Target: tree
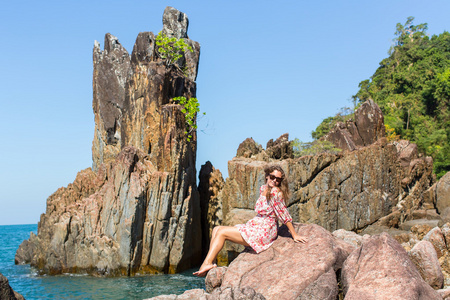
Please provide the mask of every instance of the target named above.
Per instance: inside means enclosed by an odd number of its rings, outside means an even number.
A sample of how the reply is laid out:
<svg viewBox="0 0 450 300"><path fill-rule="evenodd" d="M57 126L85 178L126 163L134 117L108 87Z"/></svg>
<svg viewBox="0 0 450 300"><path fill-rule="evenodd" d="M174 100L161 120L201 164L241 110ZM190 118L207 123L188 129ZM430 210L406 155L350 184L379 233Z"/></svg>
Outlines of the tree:
<svg viewBox="0 0 450 300"><path fill-rule="evenodd" d="M371 99L378 104L383 113L386 128L401 138L408 139L417 144L421 152L434 158L434 170L438 177L450 170L450 158L448 154L450 139L450 35L447 31L439 35L427 36L426 31L428 27L426 23L417 25L413 24L414 18L410 16L404 24L397 23L393 45L388 52L389 56L381 61L379 66L371 77L360 82L358 91L352 98L355 104ZM313 138L319 138L327 133L332 127L332 123L336 121L336 116L325 119L313 133Z"/></svg>

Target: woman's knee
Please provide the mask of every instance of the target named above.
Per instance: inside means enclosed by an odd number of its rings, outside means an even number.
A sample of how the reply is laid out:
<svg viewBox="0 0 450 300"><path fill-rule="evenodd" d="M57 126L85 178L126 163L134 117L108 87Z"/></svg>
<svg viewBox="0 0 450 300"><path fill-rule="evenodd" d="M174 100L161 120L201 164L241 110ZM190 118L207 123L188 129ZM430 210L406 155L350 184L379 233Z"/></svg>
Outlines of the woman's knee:
<svg viewBox="0 0 450 300"><path fill-rule="evenodd" d="M218 226L214 228L216 229L217 228L215 235L222 238L228 239L231 236L234 231L238 231L236 227L230 226Z"/></svg>
<svg viewBox="0 0 450 300"><path fill-rule="evenodd" d="M216 226L215 228L214 226L212 233L212 237L213 237L217 234L217 230L218 231L220 226Z"/></svg>

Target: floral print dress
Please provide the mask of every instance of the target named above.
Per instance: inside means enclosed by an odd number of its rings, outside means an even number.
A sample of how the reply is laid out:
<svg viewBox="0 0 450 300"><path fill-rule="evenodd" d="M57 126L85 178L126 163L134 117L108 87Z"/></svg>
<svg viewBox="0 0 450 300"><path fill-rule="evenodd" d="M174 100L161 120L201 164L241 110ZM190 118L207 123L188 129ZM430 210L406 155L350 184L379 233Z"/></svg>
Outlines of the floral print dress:
<svg viewBox="0 0 450 300"><path fill-rule="evenodd" d="M278 189L272 187L271 194L271 199L268 201L265 196L265 191L268 186L263 184L260 189L260 195L255 205L255 209L257 216L250 220L245 224L236 225L244 240L258 253L270 247L277 237L278 231L278 224L277 219L281 221L284 225L288 222L292 222L292 219L287 209L281 194Z"/></svg>

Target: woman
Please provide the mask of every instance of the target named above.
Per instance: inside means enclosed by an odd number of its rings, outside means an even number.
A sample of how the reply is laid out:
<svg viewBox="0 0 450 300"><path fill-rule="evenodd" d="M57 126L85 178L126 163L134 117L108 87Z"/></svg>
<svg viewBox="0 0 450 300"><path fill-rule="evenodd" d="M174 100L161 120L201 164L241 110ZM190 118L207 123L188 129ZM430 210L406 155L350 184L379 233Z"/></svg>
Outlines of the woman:
<svg viewBox="0 0 450 300"><path fill-rule="evenodd" d="M292 219L283 200L288 199L289 195L288 184L285 173L281 167L277 165L273 165L265 168L265 174L266 184L260 187L260 196L256 202L255 209L257 216L246 223L233 226L218 226L213 229L209 250L205 259L199 270L192 274L202 277L206 275L209 270L216 267L214 260L226 241L227 240L246 246L250 246L257 254L270 247L277 237L278 225L277 219L287 226L295 242L305 243L307 240L296 233L292 224Z"/></svg>

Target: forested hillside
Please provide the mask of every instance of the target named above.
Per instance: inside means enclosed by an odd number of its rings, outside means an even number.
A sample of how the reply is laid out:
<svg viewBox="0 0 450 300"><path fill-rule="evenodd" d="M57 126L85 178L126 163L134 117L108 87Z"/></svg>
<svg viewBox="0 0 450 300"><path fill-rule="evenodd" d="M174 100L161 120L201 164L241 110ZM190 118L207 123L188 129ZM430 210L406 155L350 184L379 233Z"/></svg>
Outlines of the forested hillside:
<svg viewBox="0 0 450 300"><path fill-rule="evenodd" d="M359 90L353 97L355 106L369 99L374 100L380 107L384 114L387 135L389 139L407 139L417 144L421 152L434 158L434 170L438 178L450 170L450 42L450 34L446 32L430 37L426 34L427 24L413 25L414 17L409 17L404 25L398 23L395 34L394 44L389 51L389 56L381 61L380 65L371 78L360 82ZM325 119L312 133L312 137L316 140L328 132L337 121L342 121L352 116L340 113L335 116Z"/></svg>

